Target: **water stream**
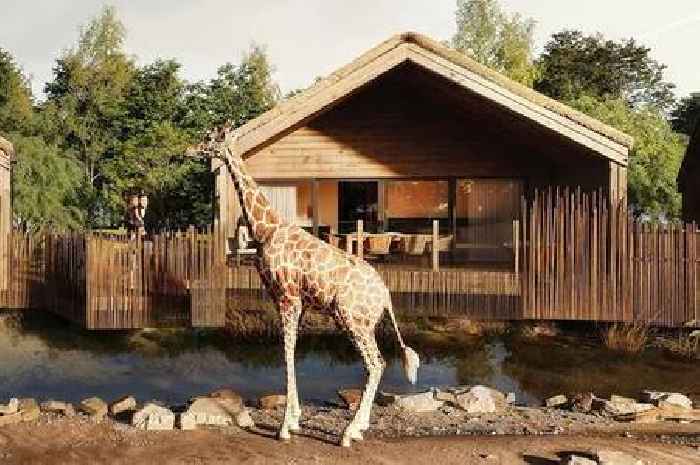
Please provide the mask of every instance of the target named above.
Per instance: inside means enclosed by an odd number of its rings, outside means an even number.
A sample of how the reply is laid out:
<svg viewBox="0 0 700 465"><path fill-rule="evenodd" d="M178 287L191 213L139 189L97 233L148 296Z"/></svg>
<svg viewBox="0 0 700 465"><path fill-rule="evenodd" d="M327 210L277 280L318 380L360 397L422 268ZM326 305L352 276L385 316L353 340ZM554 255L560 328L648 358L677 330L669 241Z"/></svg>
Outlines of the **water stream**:
<svg viewBox="0 0 700 465"><path fill-rule="evenodd" d="M281 342L273 340L241 341L218 330L179 330L100 332L84 331L44 312L29 311L18 313L0 312L0 403L13 396L76 401L94 395L110 400L130 393L140 400L158 399L173 404L182 403L192 396L205 393L224 386L231 387L250 400L264 393L284 392L284 371ZM426 334L410 338L410 343L422 356L418 386L412 387L404 381L393 340L383 344L382 351L388 364L380 389L399 392L459 384L486 384L507 392L515 392L519 402L536 403L553 394L592 391L599 395L618 394L633 395L645 388L684 392L700 398L700 363L675 359L652 349L637 357L625 357L601 348L597 338L581 336L525 340L514 337L452 337L439 334ZM297 373L300 395L304 401L322 402L334 399L337 388L361 386L364 375L361 361L345 337L332 336L301 336L297 352Z"/></svg>

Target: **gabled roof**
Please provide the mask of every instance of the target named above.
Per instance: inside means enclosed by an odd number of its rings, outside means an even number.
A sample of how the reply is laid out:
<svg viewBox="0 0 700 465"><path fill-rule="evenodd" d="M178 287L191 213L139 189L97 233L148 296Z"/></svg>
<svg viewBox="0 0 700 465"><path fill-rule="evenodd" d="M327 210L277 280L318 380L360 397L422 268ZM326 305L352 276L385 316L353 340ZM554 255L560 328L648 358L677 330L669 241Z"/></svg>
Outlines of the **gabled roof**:
<svg viewBox="0 0 700 465"><path fill-rule="evenodd" d="M272 109L236 129L238 153L244 154L277 136L302 125L319 114L330 109L364 85L407 61L422 67L472 92L480 95L523 117L528 118L618 163L626 165L628 152L634 142L631 137L601 122L516 82L478 63L469 57L423 35L411 32L407 32L392 37L297 95L282 102Z"/></svg>
<svg viewBox="0 0 700 465"><path fill-rule="evenodd" d="M698 175L700 175L700 121L698 121L693 132L678 174L678 184L679 190L683 191L685 188L684 184L691 174L692 173L696 173L696 180Z"/></svg>

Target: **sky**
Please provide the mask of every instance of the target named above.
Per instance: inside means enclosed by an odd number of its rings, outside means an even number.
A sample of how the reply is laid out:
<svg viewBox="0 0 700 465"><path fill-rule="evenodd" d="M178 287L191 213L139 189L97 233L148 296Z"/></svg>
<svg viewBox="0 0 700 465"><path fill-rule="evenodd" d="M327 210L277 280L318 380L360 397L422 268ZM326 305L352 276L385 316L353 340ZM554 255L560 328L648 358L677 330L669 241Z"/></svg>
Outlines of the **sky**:
<svg viewBox="0 0 700 465"><path fill-rule="evenodd" d="M449 39L454 33L455 0L125 0L0 0L0 47L10 51L31 79L35 95L40 97L45 82L51 79L52 67L60 53L76 43L80 28L99 12L104 4L114 5L127 28L126 50L141 63L151 62L157 58L176 58L182 65L182 76L190 81L211 78L219 66L227 62L238 62L253 41L265 45L276 69L275 77L284 92L307 86L318 76L324 76L395 33L411 30L427 34L438 40ZM651 48L653 57L668 66L666 78L677 85L677 95L682 96L700 89L700 58L696 49L700 41L700 1L691 0L500 0L506 11L519 13L537 20L536 45L539 51L551 34L564 29L580 29L588 33L600 32L613 39L634 37Z"/></svg>

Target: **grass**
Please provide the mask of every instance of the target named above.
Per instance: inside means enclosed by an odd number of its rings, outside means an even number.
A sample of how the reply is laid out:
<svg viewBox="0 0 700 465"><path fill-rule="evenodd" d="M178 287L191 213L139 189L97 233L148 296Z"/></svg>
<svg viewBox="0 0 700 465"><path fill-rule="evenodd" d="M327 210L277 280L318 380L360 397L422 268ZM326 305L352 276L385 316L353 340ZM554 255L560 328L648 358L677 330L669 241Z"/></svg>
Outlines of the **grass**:
<svg viewBox="0 0 700 465"><path fill-rule="evenodd" d="M646 347L649 337L650 329L648 325L644 323L624 324L626 323L617 323L608 326L601 331L601 339L603 343L608 349L623 353L630 355L635 355L641 353Z"/></svg>

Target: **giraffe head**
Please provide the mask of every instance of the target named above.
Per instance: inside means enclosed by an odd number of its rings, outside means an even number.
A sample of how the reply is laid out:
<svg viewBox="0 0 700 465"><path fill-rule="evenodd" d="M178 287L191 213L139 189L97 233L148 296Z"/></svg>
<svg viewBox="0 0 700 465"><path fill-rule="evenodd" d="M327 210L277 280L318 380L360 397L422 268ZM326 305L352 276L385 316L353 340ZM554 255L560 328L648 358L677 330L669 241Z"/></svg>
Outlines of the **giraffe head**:
<svg viewBox="0 0 700 465"><path fill-rule="evenodd" d="M231 124L227 122L223 126L212 129L206 136L204 141L198 144L191 146L186 149L185 155L192 158L207 159L217 158L222 160L226 158L226 148L232 146L235 142L235 136L233 132L233 128Z"/></svg>

